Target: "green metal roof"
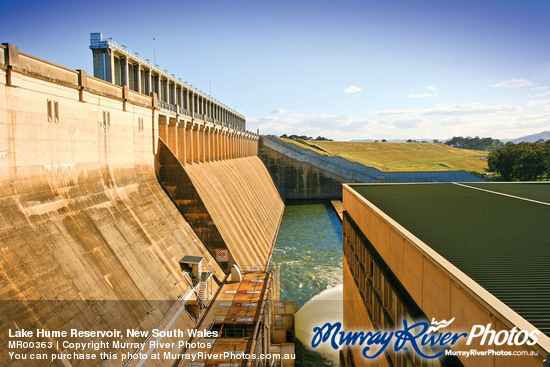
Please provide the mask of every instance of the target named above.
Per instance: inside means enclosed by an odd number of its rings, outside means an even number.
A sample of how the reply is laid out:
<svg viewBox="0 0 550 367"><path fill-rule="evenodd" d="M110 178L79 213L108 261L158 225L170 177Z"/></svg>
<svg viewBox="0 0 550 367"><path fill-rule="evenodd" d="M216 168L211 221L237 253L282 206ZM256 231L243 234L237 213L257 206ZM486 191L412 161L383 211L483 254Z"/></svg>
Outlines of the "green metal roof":
<svg viewBox="0 0 550 367"><path fill-rule="evenodd" d="M550 336L550 263L547 258L550 251L550 183L475 183L461 184L443 183L439 184L391 184L349 185L355 190L448 260L544 333Z"/></svg>

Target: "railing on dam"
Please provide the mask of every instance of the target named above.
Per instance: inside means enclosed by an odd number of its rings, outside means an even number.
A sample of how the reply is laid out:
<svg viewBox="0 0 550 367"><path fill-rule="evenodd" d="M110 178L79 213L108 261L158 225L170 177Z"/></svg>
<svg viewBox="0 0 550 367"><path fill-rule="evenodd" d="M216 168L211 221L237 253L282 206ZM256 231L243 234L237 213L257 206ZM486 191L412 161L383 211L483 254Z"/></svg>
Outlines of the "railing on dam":
<svg viewBox="0 0 550 367"><path fill-rule="evenodd" d="M158 103L160 108L161 108L174 112L178 112L177 106L173 104L168 103L161 100L159 100Z"/></svg>
<svg viewBox="0 0 550 367"><path fill-rule="evenodd" d="M356 162L352 162L344 158L337 156L325 156L308 149L302 148L296 145L271 136L263 136L263 144L267 147L286 155L295 160L311 164L332 173L354 181L367 183L384 182L394 182L398 183L411 182L467 182L484 181L478 177L465 171L429 171L407 172L387 172L381 171L373 167L368 167Z"/></svg>

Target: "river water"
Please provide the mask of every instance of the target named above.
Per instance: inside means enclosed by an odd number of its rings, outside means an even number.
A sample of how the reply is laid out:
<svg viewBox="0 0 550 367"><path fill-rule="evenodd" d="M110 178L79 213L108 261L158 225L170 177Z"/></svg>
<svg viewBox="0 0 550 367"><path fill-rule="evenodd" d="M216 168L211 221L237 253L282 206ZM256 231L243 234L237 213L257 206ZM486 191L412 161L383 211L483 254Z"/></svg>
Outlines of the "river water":
<svg viewBox="0 0 550 367"><path fill-rule="evenodd" d="M328 201L296 201L287 203L273 252L272 262L280 265L281 281L281 299L296 301L298 310L295 320L301 319L302 328L306 319L311 314L323 315L327 310L327 303L318 300L341 292L342 276L342 226L339 218ZM297 342L296 351L296 366L333 366L335 363L317 353L308 351L301 343ZM302 340L303 344L308 344L311 340ZM308 330L316 325L305 325ZM334 311L339 305L329 307ZM297 337L301 337L297 327L296 333Z"/></svg>

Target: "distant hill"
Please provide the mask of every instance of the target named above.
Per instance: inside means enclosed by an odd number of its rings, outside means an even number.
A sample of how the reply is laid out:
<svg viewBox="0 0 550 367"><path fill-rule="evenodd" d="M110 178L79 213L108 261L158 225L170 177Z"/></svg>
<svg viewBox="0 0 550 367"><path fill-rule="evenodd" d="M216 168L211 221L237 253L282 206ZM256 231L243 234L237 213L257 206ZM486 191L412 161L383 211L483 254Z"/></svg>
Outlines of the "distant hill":
<svg viewBox="0 0 550 367"><path fill-rule="evenodd" d="M382 138L378 139L356 139L350 141L352 142L373 142L377 141L381 142ZM432 138L427 138L425 139L412 139L416 142L427 142L432 143L434 139ZM410 139L386 139L388 143L389 142L408 142L406 141ZM444 142L449 139L436 139L440 142Z"/></svg>
<svg viewBox="0 0 550 367"><path fill-rule="evenodd" d="M512 142L516 144L520 143L521 142L535 142L539 140L539 139L543 139L545 141L550 139L550 131L544 131L539 133L525 136L515 139L509 140Z"/></svg>
<svg viewBox="0 0 550 367"><path fill-rule="evenodd" d="M373 167L377 168L383 171L439 171L460 170L473 171L483 173L487 168L486 156L488 152L454 148L443 144L425 143L364 142L308 141L302 141L283 139L283 140L317 152L326 155L335 155Z"/></svg>

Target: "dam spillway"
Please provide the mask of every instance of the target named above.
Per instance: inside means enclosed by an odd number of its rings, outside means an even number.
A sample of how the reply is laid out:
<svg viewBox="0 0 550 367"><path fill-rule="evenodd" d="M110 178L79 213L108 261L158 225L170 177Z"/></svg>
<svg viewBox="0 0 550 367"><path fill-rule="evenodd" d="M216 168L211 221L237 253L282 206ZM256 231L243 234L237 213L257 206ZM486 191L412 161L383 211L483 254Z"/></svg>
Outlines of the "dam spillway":
<svg viewBox="0 0 550 367"><path fill-rule="evenodd" d="M87 75L84 71L68 69L19 51L14 45L0 45L0 191L0 233L2 254L0 261L2 324L1 345L7 344L7 329L86 330L150 330L168 321L172 328L193 328L201 314L194 309L204 307L216 296L232 265L248 270L264 271L269 260L284 205L257 154L257 135L246 131L240 116L205 96L167 79L166 84L187 97L190 110L171 107L168 94L159 97L155 91L149 95ZM207 226L218 231L223 248L207 246L201 237L203 233L183 216L178 201L157 178L163 163L159 158L160 149L166 149L173 155L202 202ZM181 260L187 256L200 259L204 277L185 270ZM122 355L135 350L108 348L109 355ZM5 351L1 353L0 364L9 365L13 362ZM98 365L98 360L82 360L71 365ZM143 337L124 336L123 342L143 341ZM36 365L31 362L19 361L18 365ZM25 348L20 353L30 353L33 348Z"/></svg>

